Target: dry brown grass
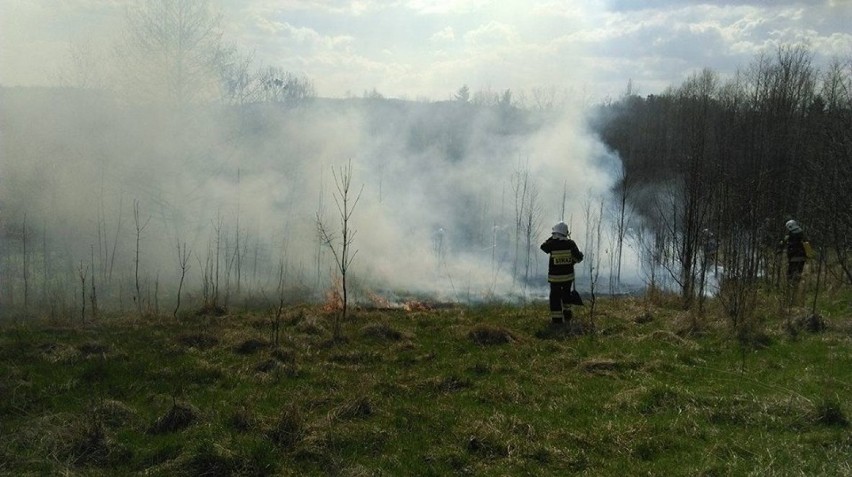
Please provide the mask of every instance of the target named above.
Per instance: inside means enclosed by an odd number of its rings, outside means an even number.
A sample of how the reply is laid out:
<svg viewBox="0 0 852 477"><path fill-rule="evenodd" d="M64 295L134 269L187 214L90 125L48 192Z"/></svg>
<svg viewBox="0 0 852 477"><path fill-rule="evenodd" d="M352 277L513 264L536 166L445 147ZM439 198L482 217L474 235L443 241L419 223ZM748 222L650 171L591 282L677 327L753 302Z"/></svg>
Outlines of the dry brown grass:
<svg viewBox="0 0 852 477"><path fill-rule="evenodd" d="M467 334L468 339L475 344L482 346L508 344L515 343L518 339L515 334L505 328L493 325L485 324L477 324Z"/></svg>
<svg viewBox="0 0 852 477"><path fill-rule="evenodd" d="M190 405L175 402L171 407L166 414L158 418L147 431L151 434L164 434L178 431L186 428L198 421L200 413Z"/></svg>

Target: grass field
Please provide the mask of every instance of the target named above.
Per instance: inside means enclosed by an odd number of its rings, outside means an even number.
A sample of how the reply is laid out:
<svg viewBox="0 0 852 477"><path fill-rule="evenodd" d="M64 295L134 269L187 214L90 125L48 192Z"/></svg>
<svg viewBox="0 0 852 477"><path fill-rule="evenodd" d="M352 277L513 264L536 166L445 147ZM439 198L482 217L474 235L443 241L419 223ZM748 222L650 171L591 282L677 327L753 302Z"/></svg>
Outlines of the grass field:
<svg viewBox="0 0 852 477"><path fill-rule="evenodd" d="M551 328L545 304L374 310L355 310L342 327L342 340L332 341L331 320L318 306L285 309L276 342L274 313L240 312L217 317L186 315L178 321L168 318L104 317L94 324L20 322L0 325L0 473L4 475L390 475L852 475L852 319L847 302L837 298L823 315L826 329L810 330L802 308L783 318L770 311L755 317L746 333L733 331L730 323L711 307L706 316L696 317L663 300L651 305L634 298L598 300L593 333L583 311L571 326Z"/></svg>

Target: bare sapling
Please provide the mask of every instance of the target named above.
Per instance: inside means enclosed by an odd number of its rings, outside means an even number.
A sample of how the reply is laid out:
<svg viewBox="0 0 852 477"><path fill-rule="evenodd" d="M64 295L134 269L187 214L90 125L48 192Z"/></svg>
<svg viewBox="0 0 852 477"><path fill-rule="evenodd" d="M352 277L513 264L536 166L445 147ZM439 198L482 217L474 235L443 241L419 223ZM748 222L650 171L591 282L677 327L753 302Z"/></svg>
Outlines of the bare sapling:
<svg viewBox="0 0 852 477"><path fill-rule="evenodd" d="M212 296L212 305L214 309L218 306L219 296L220 263L221 246L223 219L221 215L221 211L217 211L217 217L214 228L216 234L215 245L215 256L214 254L215 266L213 272L214 274Z"/></svg>
<svg viewBox="0 0 852 477"><path fill-rule="evenodd" d="M284 307L285 268L285 262L283 256L279 262L278 276L277 293L278 300L273 327L273 345L277 347L280 343L280 325Z"/></svg>
<svg viewBox="0 0 852 477"><path fill-rule="evenodd" d="M42 242L42 303L51 303L51 307L53 303L49 301L49 288L51 269L50 271L49 265L47 241L47 228L45 224L43 227Z"/></svg>
<svg viewBox="0 0 852 477"><path fill-rule="evenodd" d="M120 197L118 215L115 234L113 240L112 249L110 254L109 265L109 269L107 279L107 283L111 284L111 280L114 267L116 253L118 240L120 233L122 221L123 201L123 196Z"/></svg>
<svg viewBox="0 0 852 477"><path fill-rule="evenodd" d="M92 272L91 281L91 287L90 298L92 310L92 319L95 320L98 318L98 306L96 286L96 275L95 268L94 251L94 247L92 244L91 249L91 268Z"/></svg>
<svg viewBox="0 0 852 477"><path fill-rule="evenodd" d="M211 304L212 282L211 272L212 264L210 254L212 245L208 239L207 250L207 254L203 263L197 253L196 260L201 271L202 285L201 291L202 293L202 302L204 308L208 308Z"/></svg>
<svg viewBox="0 0 852 477"><path fill-rule="evenodd" d="M23 219L22 241L23 261L23 269L22 271L23 275L24 293L24 312L28 312L29 284L29 267L28 258L29 256L27 248L28 242L28 235L27 216L25 212Z"/></svg>
<svg viewBox="0 0 852 477"><path fill-rule="evenodd" d="M825 260L825 254L820 251L821 250L816 250L817 254L817 265L816 281L813 298L811 310L811 316L816 317L817 315L817 302L820 291L821 284L820 279L823 271L823 267Z"/></svg>
<svg viewBox="0 0 852 477"><path fill-rule="evenodd" d="M491 281L487 295L493 295L495 292L500 271L502 267L502 260L498 261L498 246L499 242L498 237L502 228L499 224L503 219L506 190L505 183L501 189L501 197L500 208L498 214L494 215L492 222L491 235Z"/></svg>
<svg viewBox="0 0 852 477"><path fill-rule="evenodd" d="M181 293L186 274L189 268L188 265L189 258L191 255L191 249L187 250L186 242L182 243L184 244L178 243L177 247L178 251L178 261L181 272L178 289L177 291L176 304L175 308L173 312L173 316L176 320L181 303Z"/></svg>
<svg viewBox="0 0 852 477"><path fill-rule="evenodd" d="M240 170L238 167L237 172L237 194L236 217L235 251L236 269L236 288L235 292L238 299L241 291L242 259L240 243L241 234L240 213L241 209L240 208Z"/></svg>
<svg viewBox="0 0 852 477"><path fill-rule="evenodd" d="M513 173L511 179L511 185L514 197L514 225L515 229L514 244L514 256L512 274L514 283L516 283L519 274L520 258L520 246L522 239L525 213L528 206L527 202L528 198L529 172L527 168L519 166Z"/></svg>
<svg viewBox="0 0 852 477"><path fill-rule="evenodd" d="M79 266L78 273L81 285L81 322L85 322L86 296L86 281L89 268L87 264L84 269L84 263L81 259Z"/></svg>
<svg viewBox="0 0 852 477"><path fill-rule="evenodd" d="M142 316L142 305L141 300L139 279L140 247L141 234L150 221L150 216L144 222L141 222L139 204L138 200L134 200L133 208L136 238L135 261L134 259L135 269L134 273L135 279L135 294L133 298L134 302L136 305L138 315Z"/></svg>
<svg viewBox="0 0 852 477"><path fill-rule="evenodd" d="M101 170L99 197L96 219L97 226L98 264L100 265L97 270L94 267L94 260L92 260L92 267L93 279L100 272L102 283L106 283L107 269L108 262L106 259L108 252L107 237L106 232L107 224L105 215L104 196L104 170Z"/></svg>
<svg viewBox="0 0 852 477"><path fill-rule="evenodd" d="M154 292L154 315L157 316L159 315L159 273L158 271L155 277ZM150 307L150 301L149 304Z"/></svg>
<svg viewBox="0 0 852 477"><path fill-rule="evenodd" d="M540 233L541 221L541 207L538 198L538 190L534 184L530 184L525 215L522 228L525 246L524 290L524 297L526 298L532 264L532 253L534 244L533 241Z"/></svg>
<svg viewBox="0 0 852 477"><path fill-rule="evenodd" d="M316 274L316 282L315 289L318 294L322 291L322 265L324 256L323 252L325 248L322 235L318 228L317 232L319 240L317 242L317 246L315 258ZM321 217L325 215L324 195L325 195L323 183L321 179L320 183L317 209L316 213L317 217Z"/></svg>
<svg viewBox="0 0 852 477"><path fill-rule="evenodd" d="M616 233L616 239L615 262L616 267L615 280L615 286L620 289L621 287L621 279L623 255L623 250L627 228L627 216L631 213L628 200L632 194L632 188L627 175L626 171L623 167L619 178L617 199L618 203Z"/></svg>
<svg viewBox="0 0 852 477"><path fill-rule="evenodd" d="M231 252L229 239L228 239L227 234L224 239L225 275L225 280L224 305L227 309L229 305L230 295L230 279L233 265L235 261L236 254L232 255Z"/></svg>
<svg viewBox="0 0 852 477"><path fill-rule="evenodd" d="M252 270L252 278L251 280L252 286L258 286L259 284L257 276L258 270L258 263L260 247L260 239L259 235L255 240L253 257Z"/></svg>
<svg viewBox="0 0 852 477"><path fill-rule="evenodd" d="M633 230L632 239L635 243L638 250L640 266L646 288L644 305L646 309L646 313L650 313L651 302L657 286L656 275L656 254L657 248L647 228L641 224Z"/></svg>
<svg viewBox="0 0 852 477"><path fill-rule="evenodd" d="M351 226L352 215L363 190L363 185L357 194L353 199L351 188L353 172L350 159L347 165L341 167L339 173L332 171L337 192L333 195L339 214L339 223L341 235L339 242L324 224L321 216L317 214L316 222L319 235L324 244L330 249L334 257L336 266L341 278L342 308L340 315L335 314L335 319L333 325L334 340L340 339L340 330L341 322L346 320L348 308L348 286L347 281L349 269L358 251L352 251L352 245L356 232Z"/></svg>
<svg viewBox="0 0 852 477"><path fill-rule="evenodd" d="M119 314L122 315L124 314L124 282L120 277L118 281L119 301Z"/></svg>
<svg viewBox="0 0 852 477"><path fill-rule="evenodd" d="M589 319L590 330L594 330L595 322L594 324L597 296L597 285L600 277L601 259L601 252L603 212L604 204L602 199L598 213L592 212L592 205L590 199L585 202L586 237L587 251L585 260L588 266L590 282Z"/></svg>

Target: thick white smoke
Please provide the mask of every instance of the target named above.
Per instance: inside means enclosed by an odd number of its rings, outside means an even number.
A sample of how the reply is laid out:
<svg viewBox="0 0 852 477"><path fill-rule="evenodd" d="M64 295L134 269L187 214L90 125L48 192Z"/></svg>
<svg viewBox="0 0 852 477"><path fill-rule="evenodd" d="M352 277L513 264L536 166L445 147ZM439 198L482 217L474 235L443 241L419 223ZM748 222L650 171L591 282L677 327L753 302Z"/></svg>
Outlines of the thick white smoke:
<svg viewBox="0 0 852 477"><path fill-rule="evenodd" d="M174 298L180 271L177 247L180 242L193 252L184 288L199 301L204 282L218 277L219 291L232 299L274 296L281 273L289 290L309 290L314 297L330 286L336 274L330 251L321 245L315 228L318 214L329 231L339 232L335 176L352 161L352 198L361 193L350 224L356 232L351 248L358 251L348 276L359 294L422 294L453 301L522 296L545 286L546 256L537 249L555 222L564 218L582 249L586 228L583 209L606 198L619 164L584 127L583 110L541 113L452 102L427 103L386 100L318 100L295 108L272 104L173 110L122 104L102 96L76 90L5 90L3 176L0 191L4 218L6 271L22 279L25 271L13 258L23 245L21 234L12 233L28 222L30 295L60 293L72 300L80 269L87 269L107 299L129 302L137 282L136 240L138 235L140 299L155 292L164 303ZM528 178L525 205L534 204L530 254L526 253L525 233L517 237L518 186L524 173ZM3 293L20 302L22 280L15 280Z"/></svg>

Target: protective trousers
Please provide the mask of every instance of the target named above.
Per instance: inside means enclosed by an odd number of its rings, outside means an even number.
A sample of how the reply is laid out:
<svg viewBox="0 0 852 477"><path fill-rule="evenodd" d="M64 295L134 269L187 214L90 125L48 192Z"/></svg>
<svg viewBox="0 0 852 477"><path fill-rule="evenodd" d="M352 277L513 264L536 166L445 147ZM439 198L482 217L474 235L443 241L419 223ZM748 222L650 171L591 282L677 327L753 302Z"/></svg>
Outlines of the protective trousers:
<svg viewBox="0 0 852 477"><path fill-rule="evenodd" d="M550 282L550 293L549 297L550 311L551 318L553 323L562 323L568 321L572 318L572 314L569 301L574 280L562 282Z"/></svg>

